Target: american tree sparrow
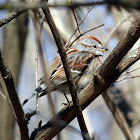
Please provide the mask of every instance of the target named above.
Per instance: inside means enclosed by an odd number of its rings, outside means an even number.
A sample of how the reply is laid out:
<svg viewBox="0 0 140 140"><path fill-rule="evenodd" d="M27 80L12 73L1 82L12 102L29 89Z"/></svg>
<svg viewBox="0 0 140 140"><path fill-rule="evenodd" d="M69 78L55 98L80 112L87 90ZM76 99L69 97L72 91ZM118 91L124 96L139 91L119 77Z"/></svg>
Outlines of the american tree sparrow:
<svg viewBox="0 0 140 140"><path fill-rule="evenodd" d="M103 56L103 52L107 50L107 48L103 47L102 43L96 38L92 36L84 36L86 37L82 37L78 43L74 45L66 52L69 64L71 70L72 76L75 82L76 88L77 92L78 91L84 88L89 82L89 81L93 79L93 74L98 68L101 64L101 60ZM69 93L69 89L66 78L63 65L61 61L60 55L58 55L58 56L54 58L50 65L49 70L51 86L52 91L58 90L59 91L65 93ZM31 98L37 94L38 92L40 95L41 96L45 94L41 93L47 89L46 86L42 80L37 89L35 89L33 93L29 95L30 96L26 99L24 101L22 105L26 104L30 98Z"/></svg>

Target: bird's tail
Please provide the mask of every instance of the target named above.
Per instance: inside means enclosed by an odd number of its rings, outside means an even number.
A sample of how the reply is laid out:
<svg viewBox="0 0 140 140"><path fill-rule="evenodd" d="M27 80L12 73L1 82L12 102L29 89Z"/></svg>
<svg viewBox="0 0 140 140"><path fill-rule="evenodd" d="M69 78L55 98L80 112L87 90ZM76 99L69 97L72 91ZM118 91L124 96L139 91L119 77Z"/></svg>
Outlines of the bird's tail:
<svg viewBox="0 0 140 140"><path fill-rule="evenodd" d="M42 93L46 88L43 83L42 85L35 89L34 92L33 92L23 101L22 106L23 106L32 98L37 94L40 93Z"/></svg>

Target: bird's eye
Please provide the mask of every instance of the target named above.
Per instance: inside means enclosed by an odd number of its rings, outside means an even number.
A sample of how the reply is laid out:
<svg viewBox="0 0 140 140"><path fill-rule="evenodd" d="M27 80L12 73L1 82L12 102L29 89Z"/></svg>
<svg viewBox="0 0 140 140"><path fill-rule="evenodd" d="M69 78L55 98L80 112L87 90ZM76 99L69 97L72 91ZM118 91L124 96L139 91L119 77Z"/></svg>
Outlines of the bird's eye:
<svg viewBox="0 0 140 140"><path fill-rule="evenodd" d="M95 48L98 46L94 45L92 46Z"/></svg>

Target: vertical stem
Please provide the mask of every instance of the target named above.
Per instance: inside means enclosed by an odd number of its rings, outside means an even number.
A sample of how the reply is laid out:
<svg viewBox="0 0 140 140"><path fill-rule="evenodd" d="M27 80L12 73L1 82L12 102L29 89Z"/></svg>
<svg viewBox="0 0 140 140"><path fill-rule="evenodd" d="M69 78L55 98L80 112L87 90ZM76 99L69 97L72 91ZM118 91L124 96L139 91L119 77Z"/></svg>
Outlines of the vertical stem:
<svg viewBox="0 0 140 140"><path fill-rule="evenodd" d="M82 110L79 104L79 102L76 91L75 85L73 81L69 66L65 50L64 49L62 46L62 45L59 34L52 17L50 12L48 8L43 9L45 8L42 9L45 15L47 21L51 30L57 45L59 53L60 53L61 59L63 64L67 79L69 86L70 92L72 97L73 103L75 106L76 111L77 115L77 117L79 124L82 134L84 140L89 140L90 138L86 125L84 119L82 112Z"/></svg>
<svg viewBox="0 0 140 140"><path fill-rule="evenodd" d="M20 129L21 136L21 140L28 140L29 138L28 132L27 121L25 120L24 113L19 100L15 87L13 78L11 73L9 69L6 65L4 60L1 55L1 50L0 52L0 71L4 80L6 86L10 99L11 102L16 115L18 124Z"/></svg>

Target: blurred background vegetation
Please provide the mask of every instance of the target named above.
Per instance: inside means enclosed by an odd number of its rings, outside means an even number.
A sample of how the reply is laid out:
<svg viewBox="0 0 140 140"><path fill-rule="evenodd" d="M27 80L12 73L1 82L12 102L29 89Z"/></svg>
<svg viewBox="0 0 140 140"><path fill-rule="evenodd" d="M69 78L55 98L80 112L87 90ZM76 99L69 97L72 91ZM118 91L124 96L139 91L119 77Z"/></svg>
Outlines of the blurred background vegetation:
<svg viewBox="0 0 140 140"><path fill-rule="evenodd" d="M19 97L21 102L35 89L35 70L36 50L37 42L36 44L35 30L33 22L33 14L31 10L29 10L5 25L0 28L0 47L7 64L12 72ZM108 54L103 58L105 59L112 50L126 33L136 18L139 18L140 13L138 8L127 8L130 6L124 6L104 4L100 5L96 4L92 9L80 27L81 32L84 32L99 25L104 24L104 26L87 33L86 35L93 35L101 40L102 44L109 49ZM131 78L114 83L110 88L109 93L115 103L120 109L125 117L136 139L138 139L140 135L140 108L139 110L140 102L140 85L139 87L140 79L139 78ZM97 139L98 140L124 140L126 139L123 134L106 105L101 95L97 99L84 110L84 115L90 135L95 134ZM0 118L0 140L16 140L20 139L20 134L13 111L10 105L7 92L1 77L0 82L0 109L1 113ZM69 39L76 27L76 23L73 15L71 9L64 7L50 8L52 15L64 43ZM57 48L52 35L46 22L43 24L42 37L42 41L44 53L47 61L50 63L53 58L57 55ZM73 120L61 133L63 139L71 140L71 138L80 140L82 139L77 121ZM51 118L50 111L46 96L39 99L40 118L43 122L41 123L44 124ZM66 102L64 95L57 92L52 93L57 112L65 106L61 104ZM75 11L78 22L82 19L87 12L90 5L85 7L79 7L75 9ZM30 112L36 109L36 98L34 98L23 108L25 113ZM37 126L37 117L36 115L31 118L28 125L30 134ZM0 21L9 13L13 12L13 10L0 10ZM127 74L121 78L140 75L140 69L139 69ZM39 61L38 71L38 80L43 75L41 69ZM132 70L140 66L140 61L138 61L128 70ZM50 4L54 4L60 2L66 2L66 0L50 0ZM140 46L140 39L134 46L131 51ZM0 6L6 2L11 4L11 0L4 0L0 2ZM90 2L93 0L77 0L73 0L77 2ZM78 35L78 31L73 38L73 39ZM38 20L41 24L42 19ZM106 3L109 1L104 1L102 2ZM77 130L71 128L73 127Z"/></svg>

